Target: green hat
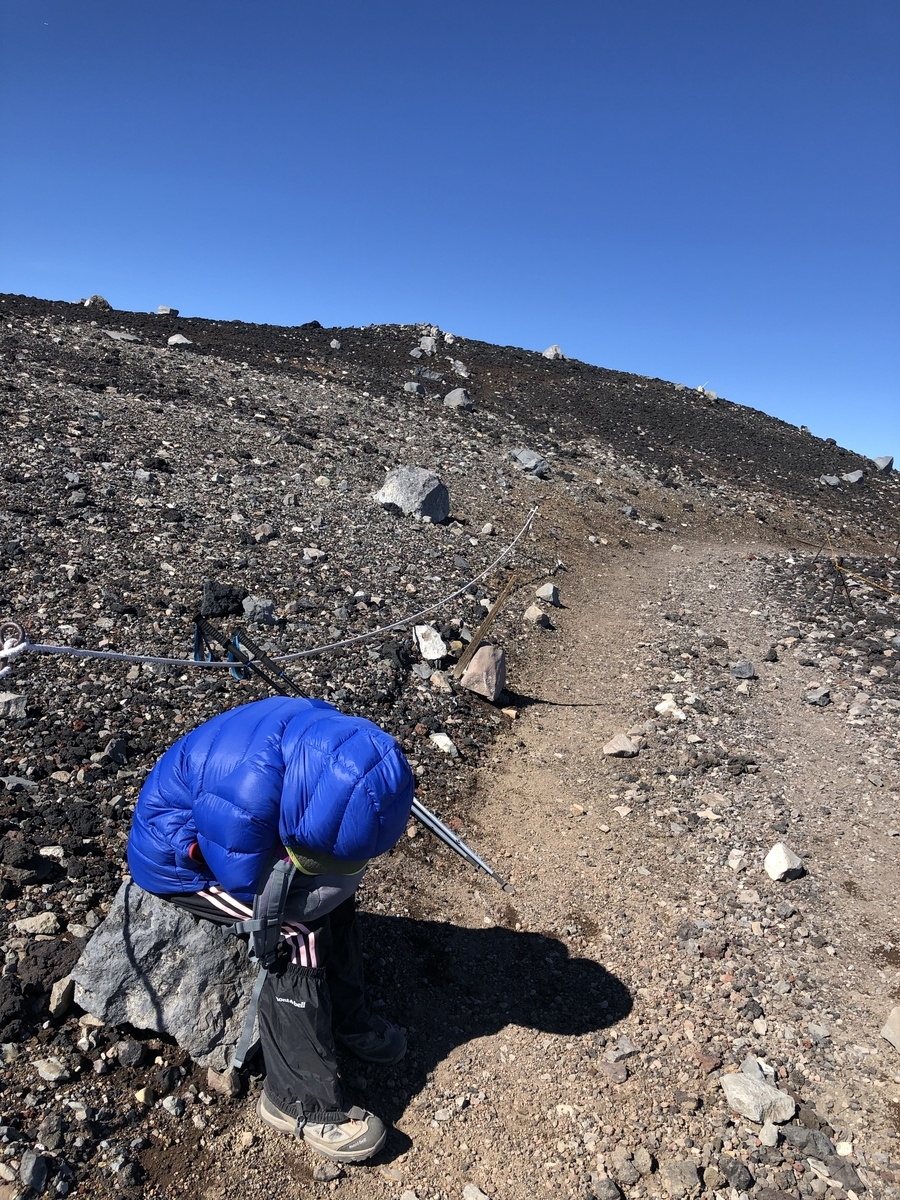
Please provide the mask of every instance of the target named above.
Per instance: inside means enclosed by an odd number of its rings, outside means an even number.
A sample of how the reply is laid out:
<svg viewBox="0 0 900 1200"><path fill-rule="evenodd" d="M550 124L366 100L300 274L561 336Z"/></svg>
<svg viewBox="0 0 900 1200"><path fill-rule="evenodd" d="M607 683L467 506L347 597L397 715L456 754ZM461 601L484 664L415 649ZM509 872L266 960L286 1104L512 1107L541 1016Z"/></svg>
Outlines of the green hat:
<svg viewBox="0 0 900 1200"><path fill-rule="evenodd" d="M351 861L321 852L313 853L304 847L285 846L290 861L299 871L310 876L323 874L354 875L361 873L368 864L368 859Z"/></svg>

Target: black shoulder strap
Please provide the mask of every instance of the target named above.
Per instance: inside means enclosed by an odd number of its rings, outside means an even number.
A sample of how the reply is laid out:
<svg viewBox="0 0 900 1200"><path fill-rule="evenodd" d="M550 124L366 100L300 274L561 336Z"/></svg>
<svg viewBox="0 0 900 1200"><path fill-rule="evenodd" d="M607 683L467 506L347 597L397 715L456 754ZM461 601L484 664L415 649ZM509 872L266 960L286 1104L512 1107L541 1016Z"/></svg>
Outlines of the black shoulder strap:
<svg viewBox="0 0 900 1200"><path fill-rule="evenodd" d="M265 883L255 896L252 920L239 922L227 928L227 932L238 936L249 935L250 957L259 965L259 973L253 988L241 1036L232 1061L232 1069L238 1070L242 1067L251 1047L259 999L268 971L276 960L287 897L296 869L290 861L279 860L274 865Z"/></svg>

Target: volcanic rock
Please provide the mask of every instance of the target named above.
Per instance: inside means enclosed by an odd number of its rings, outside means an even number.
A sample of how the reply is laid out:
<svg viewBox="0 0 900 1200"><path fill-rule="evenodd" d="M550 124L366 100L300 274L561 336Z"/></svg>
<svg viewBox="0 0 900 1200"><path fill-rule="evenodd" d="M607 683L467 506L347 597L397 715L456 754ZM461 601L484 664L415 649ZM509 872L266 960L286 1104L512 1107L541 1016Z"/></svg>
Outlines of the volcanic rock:
<svg viewBox="0 0 900 1200"><path fill-rule="evenodd" d="M512 456L520 470L526 471L540 478L544 478L550 474L550 466L546 459L534 451L526 448L520 448L512 452Z"/></svg>
<svg viewBox="0 0 900 1200"><path fill-rule="evenodd" d="M420 652L423 658L430 662L435 662L444 658L449 652L449 647L438 631L434 629L432 625L423 624L414 627L414 635Z"/></svg>
<svg viewBox="0 0 900 1200"><path fill-rule="evenodd" d="M492 702L496 701L505 688L506 678L506 657L503 649L495 645L483 645L474 653L460 680L463 687L485 697Z"/></svg>
<svg viewBox="0 0 900 1200"><path fill-rule="evenodd" d="M108 1025L127 1025L170 1035L199 1065L224 1071L242 1030L243 1016L257 974L240 939L225 939L213 924L197 921L164 901L145 892L129 880L120 885L107 918L99 926L72 971L76 1004Z"/></svg>
<svg viewBox="0 0 900 1200"><path fill-rule="evenodd" d="M405 515L413 515L420 518L427 517L434 523L441 523L448 518L450 511L449 491L436 474L424 468L411 466L397 468L389 472L384 484L374 498L385 509Z"/></svg>
<svg viewBox="0 0 900 1200"><path fill-rule="evenodd" d="M720 1083L732 1110L760 1125L768 1121L778 1124L788 1121L794 1114L796 1107L794 1100L786 1093L769 1084L740 1072L721 1076Z"/></svg>
<svg viewBox="0 0 900 1200"><path fill-rule="evenodd" d="M783 842L778 842L771 848L764 861L764 869L771 879L775 881L785 881L798 878L804 873L803 861Z"/></svg>
<svg viewBox="0 0 900 1200"><path fill-rule="evenodd" d="M603 754L610 757L624 757L628 758L636 756L639 752L638 748L631 739L625 734L620 733L616 735L603 746Z"/></svg>
<svg viewBox="0 0 900 1200"><path fill-rule="evenodd" d="M9 692L2 692L0 695L0 717L16 719L25 717L26 713L26 697Z"/></svg>
<svg viewBox="0 0 900 1200"><path fill-rule="evenodd" d="M454 389L445 395L443 401L444 406L453 409L461 411L473 411L474 404L468 389L460 387Z"/></svg>

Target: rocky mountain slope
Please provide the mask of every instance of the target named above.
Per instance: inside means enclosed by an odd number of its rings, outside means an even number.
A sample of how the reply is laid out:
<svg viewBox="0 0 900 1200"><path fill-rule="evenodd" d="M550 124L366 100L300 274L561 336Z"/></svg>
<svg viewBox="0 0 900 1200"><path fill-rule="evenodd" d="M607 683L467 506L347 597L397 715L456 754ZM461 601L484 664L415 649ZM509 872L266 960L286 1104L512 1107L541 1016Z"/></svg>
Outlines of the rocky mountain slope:
<svg viewBox="0 0 900 1200"><path fill-rule="evenodd" d="M135 1030L98 1028L50 996L102 919L121 879L130 812L144 775L173 737L224 707L261 694L255 684L185 668L23 654L3 683L3 782L0 797L4 967L0 995L4 1066L0 1198L32 1184L58 1195L267 1196L272 1173L290 1158L297 1195L460 1197L467 1186L492 1196L828 1196L897 1194L900 1054L878 1034L899 989L895 903L900 635L897 474L781 422L694 389L452 336L430 326L280 329L0 296L0 399L4 412L0 616L23 623L34 642L189 658L193 615L205 599L221 625L244 624L273 653L308 651L365 632L375 636L348 649L296 659L290 673L309 692L374 719L399 737L419 779L419 795L514 880L512 901L416 829L370 876L364 899L377 995L410 1028L411 1054L393 1073L347 1067L354 1092L397 1125L383 1160L326 1184L312 1180L312 1159L257 1126L250 1097L222 1097L175 1045ZM508 654L508 689L495 705L459 687L450 668L508 581L515 589L490 635ZM730 1111L720 1080L749 1056L794 1099L798 1114L774 1134ZM450 519L426 524L374 503L386 472L406 463L435 471L450 491ZM460 591L429 618L448 645L443 662L424 662L410 626L377 631ZM805 877L777 885L760 869L763 854L782 837L804 858ZM540 624L522 616L548 579L560 586L563 608L544 603ZM495 572L466 588L521 530L534 507L533 527ZM636 756L604 756L604 743L630 730ZM525 447L545 461L527 472L512 455Z"/></svg>

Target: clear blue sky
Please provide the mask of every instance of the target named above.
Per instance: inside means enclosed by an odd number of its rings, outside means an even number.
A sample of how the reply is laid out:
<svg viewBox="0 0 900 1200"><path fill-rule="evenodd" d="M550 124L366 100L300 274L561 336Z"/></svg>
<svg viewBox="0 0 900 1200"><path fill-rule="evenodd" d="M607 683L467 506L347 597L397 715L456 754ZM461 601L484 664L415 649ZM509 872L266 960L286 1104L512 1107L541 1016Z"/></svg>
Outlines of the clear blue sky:
<svg viewBox="0 0 900 1200"><path fill-rule="evenodd" d="M709 387L872 455L900 451L898 233L900 226L900 7L895 0L561 0L461 0L439 5L403 0L189 0L176 6L130 0L0 0L0 289L68 300L99 291L120 308L150 309L167 302L187 314L286 323L316 318L326 324L430 321L465 336L541 349L552 343L589 362Z"/></svg>

